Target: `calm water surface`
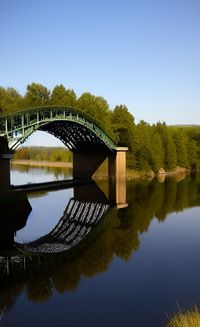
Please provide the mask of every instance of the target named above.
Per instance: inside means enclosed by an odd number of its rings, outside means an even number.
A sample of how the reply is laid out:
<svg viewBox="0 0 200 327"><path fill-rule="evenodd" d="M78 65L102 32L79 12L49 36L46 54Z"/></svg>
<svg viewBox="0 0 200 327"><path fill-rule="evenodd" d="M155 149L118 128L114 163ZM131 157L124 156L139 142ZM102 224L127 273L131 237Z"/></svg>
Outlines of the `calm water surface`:
<svg viewBox="0 0 200 327"><path fill-rule="evenodd" d="M150 182L140 181L127 183L127 197L128 207L124 209L109 208L99 222L84 241L67 253L46 255L27 255L25 268L15 262L8 275L6 271L5 258L1 257L0 268L1 277L0 288L0 308L2 313L0 326L100 326L163 327L168 320L167 316L179 310L178 305L184 310L189 308L194 302L200 306L200 187L200 180L188 178L178 182L170 179L161 184L154 180ZM17 231L15 241L23 245L34 241L51 232L63 215L72 198L79 197L87 192L79 192L75 189L63 189L58 191L28 194L28 198L32 208L25 227ZM71 175L61 170L56 173L42 169L34 169L28 172L28 180L24 179L23 171L13 170L12 183L25 183L35 181L36 175L39 181L50 178L55 179ZM90 193L92 203L95 192L95 188Z"/></svg>

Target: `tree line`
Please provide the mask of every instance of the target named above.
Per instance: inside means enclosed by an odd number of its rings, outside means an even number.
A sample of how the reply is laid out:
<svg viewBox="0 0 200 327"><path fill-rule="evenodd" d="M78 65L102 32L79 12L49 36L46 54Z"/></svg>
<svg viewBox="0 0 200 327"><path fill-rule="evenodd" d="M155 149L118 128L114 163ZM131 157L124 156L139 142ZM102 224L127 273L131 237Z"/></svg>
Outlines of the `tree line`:
<svg viewBox="0 0 200 327"><path fill-rule="evenodd" d="M25 95L19 94L14 88L10 87L6 88L0 87L0 114L7 114L35 106L56 105L67 106L77 108L92 117L119 146L128 146L129 149L127 161L128 167L137 170L152 170L156 172L161 168L171 170L178 166L195 169L200 167L200 126L180 127L168 126L163 122L158 122L152 125L142 120L136 124L134 117L125 105L120 104L111 110L106 99L100 96L96 96L88 92L83 93L79 98L73 89L67 89L62 85L56 85L51 91L41 84L33 83L28 85Z"/></svg>
<svg viewBox="0 0 200 327"><path fill-rule="evenodd" d="M39 161L43 160L53 162L72 162L72 154L67 148L61 147L48 147L33 146L29 147L22 147L17 150L15 154L15 159L37 160Z"/></svg>

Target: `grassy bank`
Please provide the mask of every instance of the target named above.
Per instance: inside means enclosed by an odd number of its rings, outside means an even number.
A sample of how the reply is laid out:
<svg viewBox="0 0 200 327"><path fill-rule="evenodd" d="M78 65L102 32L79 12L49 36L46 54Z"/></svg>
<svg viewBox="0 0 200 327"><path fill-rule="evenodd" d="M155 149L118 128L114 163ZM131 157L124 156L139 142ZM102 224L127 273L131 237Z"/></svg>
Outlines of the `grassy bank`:
<svg viewBox="0 0 200 327"><path fill-rule="evenodd" d="M166 171L165 174L155 174L155 172L151 171L140 171L127 168L126 177L127 175L127 180L142 179L147 179L151 180L152 178L157 177L160 181L164 181L165 177L168 177L173 176L181 180L189 171L188 169L181 167L176 167L175 169L170 171ZM17 159L13 159L11 162L12 165L22 165L40 167L54 167L73 168L73 164L72 162L68 162L56 161L55 162L43 160L33 160ZM94 178L102 179L106 179L108 176L108 163L107 158L104 162L94 174Z"/></svg>
<svg viewBox="0 0 200 327"><path fill-rule="evenodd" d="M73 166L72 162L64 162L58 161L54 162L42 160L33 160L17 159L13 159L11 162L11 164L16 165L25 165L29 166L46 167L59 167L72 168Z"/></svg>
<svg viewBox="0 0 200 327"><path fill-rule="evenodd" d="M195 305L192 309L184 313L180 312L173 316L170 320L166 327L200 327L200 313L197 307Z"/></svg>

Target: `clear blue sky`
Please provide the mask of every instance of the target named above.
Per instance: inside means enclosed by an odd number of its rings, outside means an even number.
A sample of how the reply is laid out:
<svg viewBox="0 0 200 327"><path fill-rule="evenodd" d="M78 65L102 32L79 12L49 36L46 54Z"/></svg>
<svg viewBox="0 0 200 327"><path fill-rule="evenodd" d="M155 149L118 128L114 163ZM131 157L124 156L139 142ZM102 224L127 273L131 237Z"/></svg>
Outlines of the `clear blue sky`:
<svg viewBox="0 0 200 327"><path fill-rule="evenodd" d="M11 86L15 87L21 94L25 93L27 84L34 82L41 83L51 89L56 85L62 83L68 88L73 88L78 96L87 91L104 97L108 102L111 108L118 104L125 104L134 116L137 122L142 119L150 123L165 120L167 124L188 123L200 123L200 0L82 0L0 0L0 29L1 33L0 70L0 85L4 87Z"/></svg>

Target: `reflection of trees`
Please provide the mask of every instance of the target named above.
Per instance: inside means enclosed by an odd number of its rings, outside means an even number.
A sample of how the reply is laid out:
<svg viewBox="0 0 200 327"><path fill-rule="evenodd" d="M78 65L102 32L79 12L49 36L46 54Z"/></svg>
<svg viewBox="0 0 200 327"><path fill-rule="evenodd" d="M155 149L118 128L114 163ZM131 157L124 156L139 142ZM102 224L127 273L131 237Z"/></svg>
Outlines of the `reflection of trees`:
<svg viewBox="0 0 200 327"><path fill-rule="evenodd" d="M158 196L159 206L157 211L155 211L155 215L158 219L160 221L164 220L167 214L171 211L173 211L173 208L176 202L177 192L177 185L178 185L174 179L167 179L165 183L161 185L160 192L164 193L163 194L163 198L161 200L159 196L159 191L157 195Z"/></svg>
<svg viewBox="0 0 200 327"><path fill-rule="evenodd" d="M12 164L12 161L11 164L12 171L19 171L23 173L23 172L26 173L30 170L30 166L24 165L22 165Z"/></svg>
<svg viewBox="0 0 200 327"><path fill-rule="evenodd" d="M41 302L47 300L51 295L51 290L52 286L51 282L49 278L45 278L45 276L38 275L38 279L36 275L34 278L34 279L27 282L26 287L28 298L32 300L37 302Z"/></svg>
<svg viewBox="0 0 200 327"><path fill-rule="evenodd" d="M59 269L53 273L52 278L53 286L61 293L66 292L64 291L69 290L73 291L76 290L80 280L80 273L79 266L77 261L73 261L69 263L67 262L66 262L60 266L60 269Z"/></svg>
<svg viewBox="0 0 200 327"><path fill-rule="evenodd" d="M22 292L23 288L23 286L21 285L14 285L10 288L6 288L0 291L0 317L5 310L9 311L11 309L15 302L18 295Z"/></svg>
<svg viewBox="0 0 200 327"><path fill-rule="evenodd" d="M157 183L154 179L151 183L138 181L137 183L130 183L127 202L129 203L129 207L127 209L127 216L129 219L129 224L133 216L136 224L136 222L138 223L137 230L140 232L148 231L147 230L152 218L155 217L160 221L163 221L169 213L181 211L185 208L194 206L200 204L200 200L198 196L200 191L199 184L194 182L190 178L186 178L178 183L173 179L167 179L165 183Z"/></svg>
<svg viewBox="0 0 200 327"><path fill-rule="evenodd" d="M127 184L128 194L127 202L130 204L127 208L118 211L114 208L110 209L91 235L78 246L68 253L56 256L33 256L21 278L21 285L26 285L28 297L35 301L43 301L47 299L51 296L51 289L54 287L60 292L76 290L83 275L84 276L93 276L107 270L110 263L114 256L118 256L126 260L139 248L140 242L139 237L141 233L147 231L152 220L155 216L160 222L164 221L166 217L170 212L183 210L185 208L200 205L200 181L196 179L196 182L189 178L186 178L178 183L172 179L167 179L165 183L159 183L154 180L150 182L139 181L135 183L131 182ZM12 287L9 292L12 293Z"/></svg>
<svg viewBox="0 0 200 327"><path fill-rule="evenodd" d="M18 171L22 173L27 173L34 170L38 172L40 170L42 170L43 175L45 173L54 175L56 179L59 179L60 177L64 178L68 178L72 176L72 168L64 167L45 166L38 166L32 165L31 167L31 164L29 165L18 164L14 163L16 164L11 164L12 168L12 171Z"/></svg>
<svg viewBox="0 0 200 327"><path fill-rule="evenodd" d="M50 167L45 167L45 171L48 173L54 174L53 175L57 178L55 179L59 179L61 177L66 179L72 176L72 168L64 167L54 167L48 166Z"/></svg>

